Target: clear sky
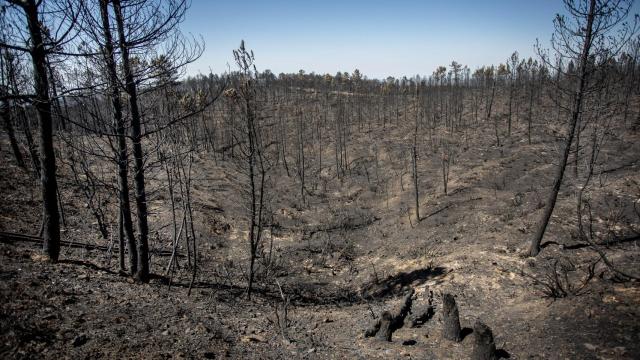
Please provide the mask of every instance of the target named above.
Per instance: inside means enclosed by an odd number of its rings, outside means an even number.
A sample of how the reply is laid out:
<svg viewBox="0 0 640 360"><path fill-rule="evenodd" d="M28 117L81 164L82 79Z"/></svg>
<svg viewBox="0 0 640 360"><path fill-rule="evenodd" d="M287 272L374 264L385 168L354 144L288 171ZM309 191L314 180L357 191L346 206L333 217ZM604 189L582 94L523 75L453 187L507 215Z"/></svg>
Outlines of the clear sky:
<svg viewBox="0 0 640 360"><path fill-rule="evenodd" d="M547 44L553 30L553 19L556 13L563 11L562 0L450 0L446 1L414 0L297 0L256 1L252 0L193 0L182 28L184 32L203 37L206 47L203 57L188 67L188 74L226 72L227 64L235 71L232 53L243 38L248 48L254 50L258 71L269 69L275 73L304 71L335 74L338 70L351 72L356 68L369 77L382 78L431 74L438 65L449 65L453 59L472 68L483 65L504 62L515 49L524 57L533 56L536 37Z"/></svg>

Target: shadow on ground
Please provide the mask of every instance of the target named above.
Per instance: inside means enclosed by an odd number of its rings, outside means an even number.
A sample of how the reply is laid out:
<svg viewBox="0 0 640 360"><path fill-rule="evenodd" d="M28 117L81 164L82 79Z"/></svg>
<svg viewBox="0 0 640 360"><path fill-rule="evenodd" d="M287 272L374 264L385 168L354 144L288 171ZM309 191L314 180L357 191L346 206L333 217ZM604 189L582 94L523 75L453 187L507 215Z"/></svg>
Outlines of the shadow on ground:
<svg viewBox="0 0 640 360"><path fill-rule="evenodd" d="M406 286L418 286L425 283L427 280L440 278L448 272L445 267L429 267L408 272L401 272L397 274L389 276L383 280L374 281L370 283L366 284L362 287L362 293L365 298L371 297L376 298L383 298L391 296L396 296L402 294Z"/></svg>

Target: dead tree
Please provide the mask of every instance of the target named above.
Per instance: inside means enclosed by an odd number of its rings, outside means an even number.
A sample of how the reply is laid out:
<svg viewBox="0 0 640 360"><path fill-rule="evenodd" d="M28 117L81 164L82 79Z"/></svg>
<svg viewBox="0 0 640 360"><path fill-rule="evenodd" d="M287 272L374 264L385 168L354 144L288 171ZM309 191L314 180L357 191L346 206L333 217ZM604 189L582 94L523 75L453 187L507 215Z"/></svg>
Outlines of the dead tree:
<svg viewBox="0 0 640 360"><path fill-rule="evenodd" d="M419 85L416 84L416 91L415 112L416 110L415 118L412 151L411 155L412 157L413 179L414 185L414 196L416 211L416 222L419 223L420 219L419 202L418 171L417 160L418 162L417 147L418 126L419 122L419 96L420 94L419 89Z"/></svg>
<svg viewBox="0 0 640 360"><path fill-rule="evenodd" d="M442 311L443 321L442 335L445 339L457 342L461 341L461 330L459 318L459 312L453 295L449 294L444 294L443 299L443 307Z"/></svg>
<svg viewBox="0 0 640 360"><path fill-rule="evenodd" d="M125 78L125 90L128 96L131 115L131 137L133 144L135 197L137 212L138 237L137 248L138 253L136 278L140 281L144 282L148 281L149 275L148 216L145 186L144 155L142 147L142 131L141 126L142 120L138 104L138 93L129 55L130 49L126 36L124 18L120 0L113 0L113 6L116 20L118 36L119 39L118 44L121 52L122 62Z"/></svg>
<svg viewBox="0 0 640 360"><path fill-rule="evenodd" d="M255 262L259 255L259 248L262 244L262 238L268 217L268 207L266 195L267 189L267 173L269 166L264 138L265 134L262 124L262 119L257 97L257 71L254 63L255 59L252 51L248 51L242 41L239 48L233 52L236 63L240 71L236 87L225 92L226 96L234 101L240 114L239 124L236 124L236 137L241 143L240 169L247 177L247 189L243 189L247 197L248 213L248 224L249 262L247 296L251 296L255 279Z"/></svg>
<svg viewBox="0 0 640 360"><path fill-rule="evenodd" d="M488 122L491 120L493 104L494 103L496 87L496 79L497 75L493 66L485 68L485 81L491 81L491 90L490 95L487 96L485 107L486 111L486 121ZM497 125L497 120L494 120L494 126L497 144L498 148L500 145L500 140L499 133Z"/></svg>
<svg viewBox="0 0 640 360"><path fill-rule="evenodd" d="M563 56L570 57L574 54L579 54L578 60L578 67L575 73L577 80L575 85L567 135L555 175L553 185L544 209L542 217L531 243L529 251L529 256L536 256L540 251L540 245L555 206L566 168L578 121L581 115L583 99L591 71L589 67L589 59L592 53L592 46L612 47L625 39L604 38L619 24L624 21L629 12L632 2L628 0L619 1L609 0L600 2L596 0L585 0L578 3L566 0L565 5L572 18L568 19L559 15L554 22L555 27L554 48ZM544 62L550 64L545 55L541 54ZM607 49L597 49L602 53ZM623 33L622 37L628 36Z"/></svg>
<svg viewBox="0 0 640 360"><path fill-rule="evenodd" d="M196 60L202 53L202 48L197 42L186 39L178 32L178 25L184 18L188 5L187 0L147 0L131 2L123 2L119 0L111 0L118 36L117 40L124 77L124 89L128 97L131 132L129 136L133 144L132 148L134 177L135 199L137 210L137 247L138 257L136 278L145 283L149 278L149 228L147 203L148 199L145 178L145 160L150 153L143 150L143 141L146 137L164 130L202 112L217 99L217 95L204 101L194 101L194 106L189 108L187 112L176 115L163 123L153 123L149 119L143 118L139 97L146 93L146 88L138 89L151 81L162 78L179 71L187 64ZM132 56L140 57L160 50L162 55L148 55L152 57L148 63L140 62L134 63ZM157 89L169 85L162 83L151 85ZM129 31L132 26L137 31Z"/></svg>
<svg viewBox="0 0 640 360"><path fill-rule="evenodd" d="M114 123L114 127L116 131L118 173L119 225L119 241L121 252L124 248L124 238L126 238L129 257L129 271L132 276L136 274L138 270L138 252L136 246L136 241L133 229L129 191L128 168L128 152L126 144L125 123L123 112L123 106L120 94L120 85L117 72L117 67L115 59L113 41L109 16L108 0L100 0L99 4L100 8L100 16L104 39L103 56L106 66L108 78L108 84L113 111Z"/></svg>
<svg viewBox="0 0 640 360"><path fill-rule="evenodd" d="M211 81L197 80L194 85L198 88L179 84L175 81L185 65L200 57L202 47L195 41L191 42L180 34L178 26L184 17L189 4L184 0L146 0L140 1L101 0L83 3L82 32L88 48L93 47L92 64L98 63L104 71L99 82L80 92L77 106L82 113L90 112L93 123L82 127L85 131L105 137L113 153L107 158L114 163L116 169L120 244L124 245L125 237L129 254L129 270L139 281L146 282L149 277L149 227L147 203L154 191L149 191L146 176L157 163L154 157L158 152L146 138L154 134L159 135L182 122L191 121L192 136L185 134L188 145L197 141L195 115L200 114L218 97L210 98L206 87ZM129 194L129 154L127 139L132 141L133 183L137 216L134 218ZM165 96L160 102L156 97L168 88L180 93L181 98ZM95 109L89 109L82 98L89 98ZM168 115L157 109L166 108L172 109ZM106 105L111 107L111 112L102 110ZM134 235L134 219L137 223L137 231ZM134 23L137 31L130 31ZM191 227L188 220L184 226ZM109 119L101 114L109 114Z"/></svg>
<svg viewBox="0 0 640 360"><path fill-rule="evenodd" d="M508 116L508 126L507 137L511 137L512 124L514 101L516 102L515 106L517 110L517 97L516 93L517 87L516 88L517 74L518 57L518 53L516 50L510 57L507 61L507 65L509 84Z"/></svg>
<svg viewBox="0 0 640 360"><path fill-rule="evenodd" d="M49 261L57 262L60 251L60 215L58 205L58 186L56 176L56 163L53 140L52 100L50 94L49 73L47 67L47 56L56 52L68 39L77 18L70 3L62 2L57 5L55 10L48 9L48 16L53 16L57 11L57 15L68 21L60 21L58 29L47 29L41 19L41 9L44 5L42 1L28 0L8 0L10 5L21 10L28 30L26 36L30 39L28 48L18 45L4 42L0 43L0 47L25 52L30 55L33 66L33 78L35 94L30 98L37 112L39 130L40 176L43 210L43 250ZM51 39L49 34L63 34L55 39ZM68 29L62 29L63 25L68 25Z"/></svg>

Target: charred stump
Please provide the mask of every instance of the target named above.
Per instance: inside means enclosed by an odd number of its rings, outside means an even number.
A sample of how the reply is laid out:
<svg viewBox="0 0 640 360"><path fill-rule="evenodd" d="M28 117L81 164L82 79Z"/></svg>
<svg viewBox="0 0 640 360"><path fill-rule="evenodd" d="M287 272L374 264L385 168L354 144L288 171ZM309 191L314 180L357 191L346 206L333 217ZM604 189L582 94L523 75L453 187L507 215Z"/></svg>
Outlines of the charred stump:
<svg viewBox="0 0 640 360"><path fill-rule="evenodd" d="M412 302L412 298L414 291L412 288L405 297L399 307L392 311L387 311L383 312L379 320L370 328L365 331L365 337L370 337L375 336L378 340L391 341L392 333L404 325L404 320L411 310Z"/></svg>
<svg viewBox="0 0 640 360"><path fill-rule="evenodd" d="M382 313L380 321L380 326L378 330L376 335L376 339L381 340L387 341L391 341L393 331L395 330L394 327L395 324L394 317L388 310Z"/></svg>
<svg viewBox="0 0 640 360"><path fill-rule="evenodd" d="M486 325L480 321L476 321L474 325L473 331L475 340L472 354L471 359L474 360L494 360L498 358L496 352L496 348L492 332L490 328Z"/></svg>
<svg viewBox="0 0 640 360"><path fill-rule="evenodd" d="M459 318L459 313L454 297L450 294L445 294L443 297L443 330L442 334L445 339L457 342L461 341L461 330Z"/></svg>
<svg viewBox="0 0 640 360"><path fill-rule="evenodd" d="M411 311L411 316L409 317L410 323L410 327L414 328L419 327L423 325L432 318L435 313L433 302L433 294L430 290L427 299L427 304L422 304L422 306L416 306L414 305Z"/></svg>
<svg viewBox="0 0 640 360"><path fill-rule="evenodd" d="M412 312L414 315L410 319L410 327L414 328L422 326L428 322L433 316L435 312L432 306L428 305Z"/></svg>

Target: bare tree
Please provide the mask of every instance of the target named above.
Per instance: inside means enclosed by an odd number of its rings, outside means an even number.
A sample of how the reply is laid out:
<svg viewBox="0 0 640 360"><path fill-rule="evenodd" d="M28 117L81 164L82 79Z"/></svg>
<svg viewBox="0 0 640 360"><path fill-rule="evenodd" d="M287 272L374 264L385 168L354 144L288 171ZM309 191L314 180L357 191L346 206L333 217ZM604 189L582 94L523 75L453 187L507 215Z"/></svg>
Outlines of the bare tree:
<svg viewBox="0 0 640 360"><path fill-rule="evenodd" d="M619 0L607 0L603 1L591 0L574 1L564 0L565 7L569 13L569 17L558 15L554 21L555 31L552 41L553 48L560 57L568 58L576 61L578 65L574 75L576 79L571 108L571 113L568 124L568 131L554 179L553 185L544 209L542 217L531 243L529 251L529 256L536 256L540 251L540 245L555 206L557 198L562 182L578 121L582 112L583 100L589 79L593 70L589 63L589 59L594 53L599 55L615 53L635 29L627 29L616 37L608 36L615 29L625 20L633 1ZM542 59L546 64L550 64L548 56L541 52Z"/></svg>
<svg viewBox="0 0 640 360"><path fill-rule="evenodd" d="M53 137L52 100L50 94L50 81L47 66L47 56L60 51L69 38L77 18L77 14L72 3L67 1L60 2L47 10L47 19L58 16L60 20L53 24L53 28L48 28L41 20L41 8L45 7L45 2L32 0L8 0L9 4L22 12L28 30L26 36L30 39L28 48L18 45L17 41L12 44L7 41L0 44L2 48L26 52L30 55L33 67L33 75L34 93L30 98L38 114L40 167L40 177L43 207L43 250L48 259L53 262L58 261L60 250L60 215L58 207L58 186L56 176L56 162L54 150Z"/></svg>
<svg viewBox="0 0 640 360"><path fill-rule="evenodd" d="M238 49L234 51L234 58L239 69L238 80L235 88L227 90L226 96L234 100L239 111L240 117L240 122L237 127L237 137L241 145L241 170L247 176L248 223L249 263L247 296L251 297L255 279L255 267L268 215L267 193L267 172L269 168L263 129L261 125L262 119L257 97L257 71L254 63L255 59L252 51L247 51L243 40Z"/></svg>

